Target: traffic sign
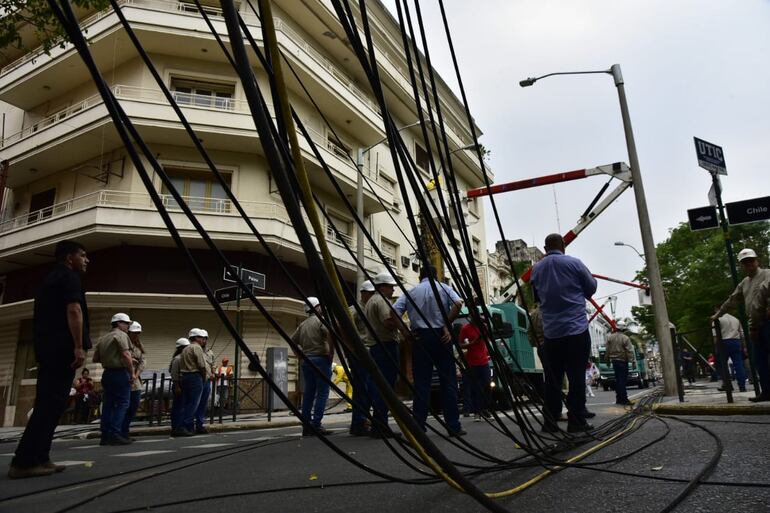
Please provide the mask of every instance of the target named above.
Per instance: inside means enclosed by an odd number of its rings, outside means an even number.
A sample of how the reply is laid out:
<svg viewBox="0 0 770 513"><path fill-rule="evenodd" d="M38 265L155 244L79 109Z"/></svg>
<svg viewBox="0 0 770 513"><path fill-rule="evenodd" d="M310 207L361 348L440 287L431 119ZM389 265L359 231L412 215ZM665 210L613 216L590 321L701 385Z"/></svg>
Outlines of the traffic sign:
<svg viewBox="0 0 770 513"><path fill-rule="evenodd" d="M245 282L246 285L251 285L253 289L265 290L266 286L266 277L264 274L243 268L241 270L241 280ZM237 281L234 276L230 273L228 268L224 267L223 280L228 282L235 283Z"/></svg>
<svg viewBox="0 0 770 513"><path fill-rule="evenodd" d="M734 225L743 224L770 219L770 196L766 196L742 201L725 204L730 225Z"/></svg>
<svg viewBox="0 0 770 513"><path fill-rule="evenodd" d="M690 227L692 231L696 231L710 229L718 227L719 223L715 207L711 206L707 206L688 210L688 218Z"/></svg>
<svg viewBox="0 0 770 513"><path fill-rule="evenodd" d="M231 286L220 289L214 291L215 298L219 304L225 303L237 300L239 295L239 286Z"/></svg>
<svg viewBox="0 0 770 513"><path fill-rule="evenodd" d="M713 173L727 175L725 159L723 151L721 147L695 137L694 139L699 166Z"/></svg>

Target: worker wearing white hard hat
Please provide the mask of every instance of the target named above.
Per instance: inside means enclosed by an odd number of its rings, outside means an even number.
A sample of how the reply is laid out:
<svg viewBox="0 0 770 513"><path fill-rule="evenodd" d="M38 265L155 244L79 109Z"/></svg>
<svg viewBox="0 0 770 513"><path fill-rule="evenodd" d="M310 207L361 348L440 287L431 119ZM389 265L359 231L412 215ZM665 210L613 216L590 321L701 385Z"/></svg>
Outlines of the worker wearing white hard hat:
<svg viewBox="0 0 770 513"><path fill-rule="evenodd" d="M184 410L183 406L184 400L182 394L182 380L180 367L181 361L181 354L184 349L190 345L190 340L184 336L175 341L175 349L169 367L169 372L171 379L172 401L172 405L170 413L171 427L171 437L188 436L192 436L192 432L186 430L183 425L183 414Z"/></svg>
<svg viewBox="0 0 770 513"><path fill-rule="evenodd" d="M770 270L761 268L758 255L753 249L745 248L738 253L738 260L746 277L738 285L729 297L717 310L715 314L711 317L712 323L721 317L725 312L744 303L749 322L749 336L753 345L754 359L760 387L756 396L748 399L753 402L761 402L770 401L770 321L769 317L770 299Z"/></svg>
<svg viewBox="0 0 770 513"><path fill-rule="evenodd" d="M396 281L390 272L385 271L375 276L372 281L376 288L376 292L367 304L365 313L372 330L368 335L370 346L370 354L391 388L395 388L399 367L399 330L401 326L393 312L393 308L391 303ZM371 391L374 414L371 436L376 437L393 436L388 426L388 411L387 406L375 387Z"/></svg>
<svg viewBox="0 0 770 513"><path fill-rule="evenodd" d="M141 373L145 367L145 352L141 340L142 327L140 323L133 320L128 328L128 336L131 344L129 350L133 361L134 379L132 383L129 401L129 405L122 426L121 435L125 438L129 439L129 428L131 423L134 419L141 401L142 388Z"/></svg>
<svg viewBox="0 0 770 513"><path fill-rule="evenodd" d="M112 330L98 339L94 352L93 361L101 364L104 369L101 380L103 392L103 405L100 425L101 435L101 445L126 445L132 442L123 435L123 425L129 407L132 384L135 378L135 372L130 350L131 345L127 332L131 323L130 317L124 313L117 313L111 317Z"/></svg>
<svg viewBox="0 0 770 513"><path fill-rule="evenodd" d="M302 350L301 367L303 382L302 415L303 427L303 436L311 436L317 433L324 434L331 433L322 426L322 421L329 392L329 380L331 376L332 346L332 340L329 332L320 319L321 312L319 300L315 297L307 297L305 311L310 315L297 328L292 336L292 341Z"/></svg>
<svg viewBox="0 0 770 513"><path fill-rule="evenodd" d="M197 427L196 422L201 401L209 383L209 378L212 373L213 359L210 363L205 347L207 343L208 334L204 329L194 328L187 333L190 344L183 349L180 356L179 369L183 407L181 424L183 431L179 431L180 434L194 433L199 426L201 432L206 431L201 422ZM205 403L203 409L205 413Z"/></svg>
<svg viewBox="0 0 770 513"><path fill-rule="evenodd" d="M629 363L635 362L635 355L632 343L629 337L623 332L626 328L626 323L621 321L616 324L616 331L609 335L605 343L605 360L612 366L615 377L615 386L616 404L621 405L628 405L632 404L627 395L628 367Z"/></svg>

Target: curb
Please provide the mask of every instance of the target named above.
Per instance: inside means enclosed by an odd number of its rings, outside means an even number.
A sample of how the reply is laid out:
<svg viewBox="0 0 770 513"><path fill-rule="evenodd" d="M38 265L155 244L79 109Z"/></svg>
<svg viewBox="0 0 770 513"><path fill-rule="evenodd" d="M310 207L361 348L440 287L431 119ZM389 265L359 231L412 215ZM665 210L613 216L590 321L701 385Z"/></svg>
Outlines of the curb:
<svg viewBox="0 0 770 513"><path fill-rule="evenodd" d="M301 421L294 419L288 420L266 421L259 421L250 423L222 424L210 424L206 426L209 433L216 433L246 430L253 430L299 426L301 425ZM163 435L170 435L172 427L168 426L146 427L137 428L130 431L130 435L134 437L154 436ZM78 438L85 439L97 439L101 437L101 433L97 430L86 433Z"/></svg>
<svg viewBox="0 0 770 513"><path fill-rule="evenodd" d="M719 405L692 404L670 403L672 404L658 404L652 407L655 413L675 415L696 415L719 416L742 415L770 415L770 404L764 405L723 404Z"/></svg>

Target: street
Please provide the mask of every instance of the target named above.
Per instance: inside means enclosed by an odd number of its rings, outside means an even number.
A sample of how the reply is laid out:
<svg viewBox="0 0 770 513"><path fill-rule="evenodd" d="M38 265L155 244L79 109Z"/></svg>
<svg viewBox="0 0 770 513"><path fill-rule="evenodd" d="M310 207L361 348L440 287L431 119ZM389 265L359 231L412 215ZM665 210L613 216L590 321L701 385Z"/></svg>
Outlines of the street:
<svg viewBox="0 0 770 513"><path fill-rule="evenodd" d="M298 427L239 431L177 439L144 436L128 447L100 447L96 440L56 440L53 451L54 460L69 466L66 472L46 478L10 481L4 475L0 481L0 512L32 511L39 513L78 511L117 513L150 509L168 512L190 511L190 504L216 511L374 511L383 512L426 511L484 511L482 507L468 496L453 490L445 483L415 484L390 483L356 467L314 438L302 438ZM584 512L600 510L634 512L659 511L685 487L686 483L658 481L574 468L556 473L518 494L498 500L508 510ZM619 457L659 438L663 438L635 455L596 468L658 477L688 479L696 475L716 453L716 442L707 432L674 419L638 417L639 429L582 461L597 462ZM766 462L770 440L765 433L770 416L685 418L714 432L724 446L722 457L708 481L770 482ZM326 424L335 432L329 438L345 455L377 471L404 479L424 478L398 460L382 441L347 436L347 414L330 414ZM678 511L769 511L770 489L701 485L679 506ZM510 460L524 453L485 422L474 422L472 417L462 419L468 435L463 439L494 457ZM494 471L473 479L485 492L508 490L543 472L542 467L536 466ZM613 404L613 393L600 391L589 402L589 408L596 413L595 426L623 415L623 409ZM454 462L486 466L490 465L433 434L431 438ZM0 447L3 466L8 463L15 444L7 442ZM593 444L585 444L569 454L579 454ZM424 470L424 464L416 464L415 469Z"/></svg>

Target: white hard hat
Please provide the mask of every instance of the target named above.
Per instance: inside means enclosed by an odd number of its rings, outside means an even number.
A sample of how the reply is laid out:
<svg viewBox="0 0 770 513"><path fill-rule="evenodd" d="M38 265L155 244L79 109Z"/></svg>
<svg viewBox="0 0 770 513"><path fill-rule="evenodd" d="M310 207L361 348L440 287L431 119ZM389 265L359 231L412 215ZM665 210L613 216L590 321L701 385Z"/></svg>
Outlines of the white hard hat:
<svg viewBox="0 0 770 513"><path fill-rule="evenodd" d="M124 313L117 313L113 315L111 319L111 323L119 322L123 322L130 323L132 322L128 315Z"/></svg>
<svg viewBox="0 0 770 513"><path fill-rule="evenodd" d="M320 303L317 297L312 297L312 296L307 298L305 308L305 312L308 313L320 304Z"/></svg>
<svg viewBox="0 0 770 513"><path fill-rule="evenodd" d="M128 330L130 332L137 333L141 333L142 331L142 327L140 323L136 321L133 321L129 327Z"/></svg>
<svg viewBox="0 0 770 513"><path fill-rule="evenodd" d="M180 338L176 341L175 345L177 348L186 346L190 345L190 343L188 339L184 338Z"/></svg>
<svg viewBox="0 0 770 513"><path fill-rule="evenodd" d="M362 292L374 292L375 290L374 286L370 280L365 280L362 284L360 288L361 293Z"/></svg>
<svg viewBox="0 0 770 513"><path fill-rule="evenodd" d="M386 271L378 274L373 279L374 286L383 284L390 285L396 285L396 281L390 273Z"/></svg>
<svg viewBox="0 0 770 513"><path fill-rule="evenodd" d="M746 259L753 258L757 258L756 252L752 249L747 248L740 251L737 258L739 262L740 262Z"/></svg>
<svg viewBox="0 0 770 513"><path fill-rule="evenodd" d="M623 330L627 329L627 323L623 321L618 321L616 324L617 329L619 330Z"/></svg>
<svg viewBox="0 0 770 513"><path fill-rule="evenodd" d="M197 337L208 337L208 334L206 330L201 329L197 328L194 328L189 331L188 335L188 339L191 339Z"/></svg>

